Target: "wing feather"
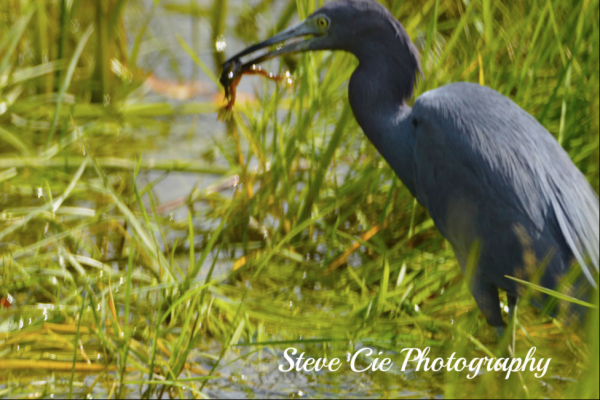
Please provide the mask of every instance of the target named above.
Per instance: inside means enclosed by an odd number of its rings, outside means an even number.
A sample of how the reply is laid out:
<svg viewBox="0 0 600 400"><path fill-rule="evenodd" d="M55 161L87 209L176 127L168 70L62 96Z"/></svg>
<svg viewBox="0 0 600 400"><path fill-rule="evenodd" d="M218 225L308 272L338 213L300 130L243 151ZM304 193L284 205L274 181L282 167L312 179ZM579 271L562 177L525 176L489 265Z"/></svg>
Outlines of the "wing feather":
<svg viewBox="0 0 600 400"><path fill-rule="evenodd" d="M455 169L457 165L469 172L469 180L474 176L480 185L504 206L509 207L531 221L541 233L549 227L557 242L568 247L592 286L597 287L593 272L599 273L599 203L598 196L552 135L535 119L508 98L489 88L469 83L455 83L423 94L414 105L413 117L428 123L436 134L436 144L432 145L424 142L432 138L421 138L422 151L427 146L437 146L436 157L443 157L445 165Z"/></svg>

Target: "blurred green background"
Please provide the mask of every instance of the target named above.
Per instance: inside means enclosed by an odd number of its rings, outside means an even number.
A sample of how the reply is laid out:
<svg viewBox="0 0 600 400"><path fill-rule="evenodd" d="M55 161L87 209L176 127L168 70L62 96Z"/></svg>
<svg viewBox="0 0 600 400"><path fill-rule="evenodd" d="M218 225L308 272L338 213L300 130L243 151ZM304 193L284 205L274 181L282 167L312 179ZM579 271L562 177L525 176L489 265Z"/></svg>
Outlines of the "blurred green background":
<svg viewBox="0 0 600 400"><path fill-rule="evenodd" d="M538 357L552 358L550 370L541 380L526 372L504 380L504 373L488 373L467 381L465 373L401 372L403 347L431 347L430 358L503 356L506 344L497 342L468 292L451 248L363 134L347 108L347 82L358 62L349 54L322 52L266 63L268 71L291 70L296 81L290 89L253 76L242 79L235 113L229 122L217 122L217 110L225 103L216 79L223 61L244 47L306 17L324 2L317 0L2 0L0 6L0 341L0 397L359 397L598 397L598 312L585 330L564 326L524 303L520 309L516 355L522 357L535 345ZM539 0L517 1L467 0L381 0L403 24L421 52L424 72L416 94L456 81L472 81L487 85L512 98L554 134L597 191L599 184L599 4L597 0ZM276 369L285 349L293 346L313 357L341 357L369 345L395 361L390 372L357 374L344 367L334 373L281 373ZM362 357L363 368L373 360Z"/></svg>

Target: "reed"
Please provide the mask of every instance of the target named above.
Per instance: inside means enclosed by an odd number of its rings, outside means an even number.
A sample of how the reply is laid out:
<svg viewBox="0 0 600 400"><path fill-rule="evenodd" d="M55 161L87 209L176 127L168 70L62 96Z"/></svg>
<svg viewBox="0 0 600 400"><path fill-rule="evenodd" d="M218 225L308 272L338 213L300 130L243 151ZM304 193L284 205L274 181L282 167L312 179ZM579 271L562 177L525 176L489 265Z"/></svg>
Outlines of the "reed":
<svg viewBox="0 0 600 400"><path fill-rule="evenodd" d="M217 68L234 46L267 36L315 10L322 0L245 1L31 1L4 0L0 6L0 301L13 303L0 309L0 396L199 397L303 395L341 397L358 394L385 397L598 397L598 311L584 332L548 318L531 307L520 308L516 355L523 356L535 345L540 357L552 357L551 371L541 380L525 372L506 381L502 374L487 373L470 381L457 373L401 372L403 347L430 347L433 358L500 356L503 351L472 300L451 249L427 215L366 140L348 109L346 90L357 61L347 54L315 53L265 65L269 70L292 69L296 84L290 89L254 78L249 102L240 101L228 127L215 120L221 102ZM403 24L423 54L424 75L416 94L455 81L477 81L510 96L554 134L597 191L599 184L599 0L534 0L527 2L381 0ZM293 346L313 357L342 357L366 345L386 353L396 366L387 373L357 375L347 369L308 377L309 387L297 387L290 376L274 373L285 349ZM186 102L150 90L148 78L161 60L169 60L173 81L161 81L165 86L202 88ZM186 187L185 194L165 202L164 183ZM181 158L162 149L179 136ZM192 63L201 82L188 83L185 71ZM214 43L224 35L229 43L226 52L216 52ZM166 27L160 23L170 18L186 23ZM196 36L186 34L191 21L199 28ZM363 357L358 361L363 369L373 358ZM163 66L152 79L165 79Z"/></svg>

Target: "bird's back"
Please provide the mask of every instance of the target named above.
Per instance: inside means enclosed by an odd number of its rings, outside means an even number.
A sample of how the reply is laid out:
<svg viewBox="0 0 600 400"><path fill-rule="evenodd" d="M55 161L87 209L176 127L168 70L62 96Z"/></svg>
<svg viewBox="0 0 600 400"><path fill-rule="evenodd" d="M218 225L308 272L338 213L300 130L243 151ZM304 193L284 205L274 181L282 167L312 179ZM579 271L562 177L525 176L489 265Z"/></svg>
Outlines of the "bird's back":
<svg viewBox="0 0 600 400"><path fill-rule="evenodd" d="M553 251L557 253L554 264L550 265L546 287L556 281L558 275L564 274L573 258L577 259L591 284L597 279L599 243L599 206L598 197L587 181L552 135L534 118L508 98L489 88L469 83L454 83L423 94L415 103L412 113L413 123L417 127L415 152L417 196L430 212L440 230L452 243L463 265L474 242L482 240L482 259L488 258L487 263L498 264L483 273L493 282L503 282L504 286L512 286L503 277L507 275L518 276L527 256L526 246L533 248L538 263L545 258L544 253Z"/></svg>

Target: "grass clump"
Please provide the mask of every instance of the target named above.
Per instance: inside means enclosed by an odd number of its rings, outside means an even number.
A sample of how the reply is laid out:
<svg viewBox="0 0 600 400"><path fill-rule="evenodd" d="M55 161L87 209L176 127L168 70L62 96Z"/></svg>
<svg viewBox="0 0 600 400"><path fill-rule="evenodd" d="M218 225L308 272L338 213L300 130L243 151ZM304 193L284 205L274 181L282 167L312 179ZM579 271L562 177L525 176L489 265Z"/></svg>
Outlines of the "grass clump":
<svg viewBox="0 0 600 400"><path fill-rule="evenodd" d="M223 34L231 45L264 37L313 11L319 2L300 0L276 2L155 2L151 8L135 0L31 2L7 0L0 9L0 296L13 304L0 311L0 395L8 397L42 396L149 397L175 396L186 397L321 395L488 397L597 397L598 341L598 319L584 336L528 308L520 316L516 354L522 357L535 345L540 357L552 358L551 370L543 380L526 373L507 381L492 372L470 381L454 373L406 373L400 370L403 347L430 347L434 357L499 355L502 351L466 289L453 253L426 214L362 135L347 105L346 87L357 61L344 53L308 53L284 62L294 68L295 86L290 90L250 78L257 91L239 104L228 126L215 122L219 90L214 78L225 55L213 50ZM424 76L416 95L447 83L466 80L483 83L511 97L554 134L597 190L599 121L598 2L553 0L504 4L488 1L389 1L383 2L404 25L423 55ZM396 367L388 373L356 374L346 369L330 374L285 375L276 371L283 350L293 345L313 357L340 357L368 345L392 358ZM172 94L187 84L190 75L200 94L181 102ZM165 35L161 19L185 21L200 31L186 36L182 22ZM152 70L159 60L169 60L168 68ZM171 145L184 156L167 157ZM188 152L185 146L199 141L203 145ZM254 26L265 27L253 36ZM194 73L184 71L194 62Z"/></svg>

